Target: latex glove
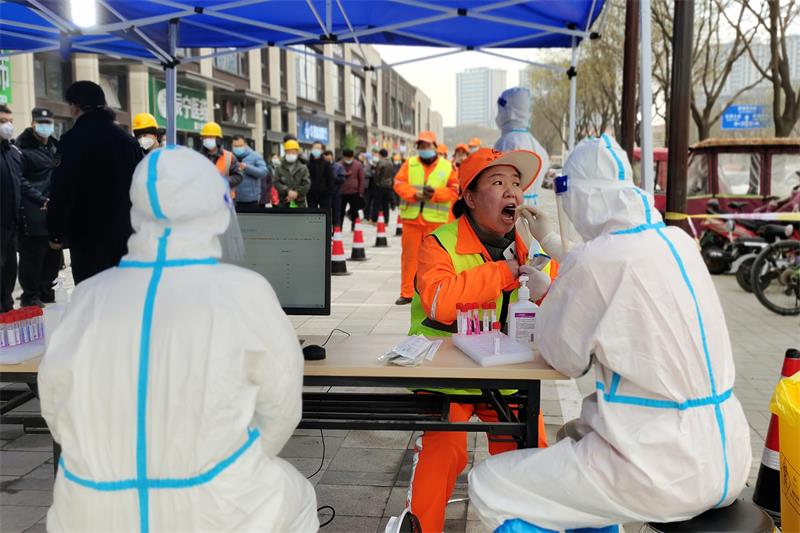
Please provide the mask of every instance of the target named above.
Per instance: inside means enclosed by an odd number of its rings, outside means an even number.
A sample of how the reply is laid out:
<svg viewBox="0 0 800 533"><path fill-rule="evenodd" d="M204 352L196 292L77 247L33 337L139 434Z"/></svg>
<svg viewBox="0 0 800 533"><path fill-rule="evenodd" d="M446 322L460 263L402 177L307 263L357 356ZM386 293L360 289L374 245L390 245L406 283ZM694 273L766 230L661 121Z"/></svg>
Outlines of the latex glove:
<svg viewBox="0 0 800 533"><path fill-rule="evenodd" d="M548 291L551 283L549 275L529 265L523 265L519 267L519 274L528 276L528 280L527 285L530 292L530 300L535 302L542 298Z"/></svg>
<svg viewBox="0 0 800 533"><path fill-rule="evenodd" d="M519 215L527 224L530 232L536 240L541 243L547 235L555 231L552 223L545 213L538 208L531 206L523 205L518 208Z"/></svg>

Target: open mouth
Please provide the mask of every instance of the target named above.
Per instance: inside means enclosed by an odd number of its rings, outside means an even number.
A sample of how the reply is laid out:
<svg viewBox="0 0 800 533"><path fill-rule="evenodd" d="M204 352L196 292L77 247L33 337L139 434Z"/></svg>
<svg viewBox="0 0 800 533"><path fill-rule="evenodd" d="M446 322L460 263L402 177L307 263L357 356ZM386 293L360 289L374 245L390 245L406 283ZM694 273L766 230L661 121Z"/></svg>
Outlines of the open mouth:
<svg viewBox="0 0 800 533"><path fill-rule="evenodd" d="M502 208L501 213L501 217L503 221L510 224L514 224L517 207L515 203L509 203Z"/></svg>

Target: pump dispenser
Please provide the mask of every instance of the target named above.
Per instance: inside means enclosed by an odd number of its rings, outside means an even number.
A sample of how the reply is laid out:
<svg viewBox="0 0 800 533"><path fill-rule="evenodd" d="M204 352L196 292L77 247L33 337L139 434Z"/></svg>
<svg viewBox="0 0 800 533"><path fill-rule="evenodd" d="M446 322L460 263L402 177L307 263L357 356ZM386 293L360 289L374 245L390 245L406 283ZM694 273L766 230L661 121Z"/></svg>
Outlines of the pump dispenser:
<svg viewBox="0 0 800 533"><path fill-rule="evenodd" d="M533 347L534 341L535 319L539 309L539 306L530 301L530 291L527 286L528 276L522 275L519 280L521 286L518 290L518 301L509 306L508 315L508 336L526 346Z"/></svg>

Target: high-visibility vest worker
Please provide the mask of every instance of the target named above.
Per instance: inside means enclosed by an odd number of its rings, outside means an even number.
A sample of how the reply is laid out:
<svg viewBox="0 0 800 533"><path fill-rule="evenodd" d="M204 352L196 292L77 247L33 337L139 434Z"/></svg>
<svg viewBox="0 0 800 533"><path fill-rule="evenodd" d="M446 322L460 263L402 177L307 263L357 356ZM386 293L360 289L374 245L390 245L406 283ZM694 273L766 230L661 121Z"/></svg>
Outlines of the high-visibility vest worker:
<svg viewBox="0 0 800 533"><path fill-rule="evenodd" d="M400 198L400 216L403 221L402 250L401 257L401 294L396 304L401 305L411 303L414 291L414 278L416 271L419 250L423 237L448 221L451 204L458 198L458 177L451 163L446 159L438 156L436 152L437 144L435 133L428 131L424 131L419 134L416 144L418 155L410 158L401 166L395 177L394 189Z"/></svg>
<svg viewBox="0 0 800 533"><path fill-rule="evenodd" d="M212 122L207 122L202 128L200 134L202 141L201 153L214 163L221 176L225 177L228 181L231 189L231 195L235 200L235 187L242 183L243 177L234 164L234 155L229 151L222 147L222 130L218 123Z"/></svg>
<svg viewBox="0 0 800 533"><path fill-rule="evenodd" d="M514 228L516 216L513 207L522 206L524 190L533 184L541 168L541 160L536 153L524 151L501 153L485 147L472 154L462 162L459 171L461 197L454 205L455 221L441 226L424 238L419 254L419 260L411 309L411 326L408 335L447 336L457 332L457 304L495 302L498 320L505 326L509 305L517 300L519 265L526 264L528 248ZM443 531L445 508L457 477L466 466L468 458L465 433L426 432L417 440L407 504L420 521L423 531ZM454 422L466 422L473 414L486 422L498 421L497 414L491 406L479 403L451 403L449 419ZM516 443L489 439L489 450L492 455L516 449ZM481 395L481 390L428 389L418 392L466 395ZM539 418L539 447L547 446L542 414ZM552 278L556 275L557 265L552 261L542 270ZM503 253L513 245L515 261L506 260Z"/></svg>

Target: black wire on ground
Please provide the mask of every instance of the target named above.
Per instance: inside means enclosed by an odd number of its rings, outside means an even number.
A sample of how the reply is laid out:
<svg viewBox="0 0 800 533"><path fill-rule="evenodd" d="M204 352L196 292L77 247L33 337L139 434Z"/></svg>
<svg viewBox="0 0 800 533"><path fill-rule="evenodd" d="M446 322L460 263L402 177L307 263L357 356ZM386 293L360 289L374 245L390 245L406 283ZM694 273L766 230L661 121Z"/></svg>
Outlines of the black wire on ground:
<svg viewBox="0 0 800 533"><path fill-rule="evenodd" d="M335 510L333 507L329 505L325 505L318 508L317 511L318 513L323 510L326 509L330 509L331 513L332 513L330 518L319 526L321 528L323 528L332 522L336 515Z"/></svg>
<svg viewBox="0 0 800 533"><path fill-rule="evenodd" d="M320 464L316 471L311 475L306 477L308 480L316 475L322 470L324 463L326 450L324 436L323 431L324 430L320 429L320 433L322 444L322 452Z"/></svg>

